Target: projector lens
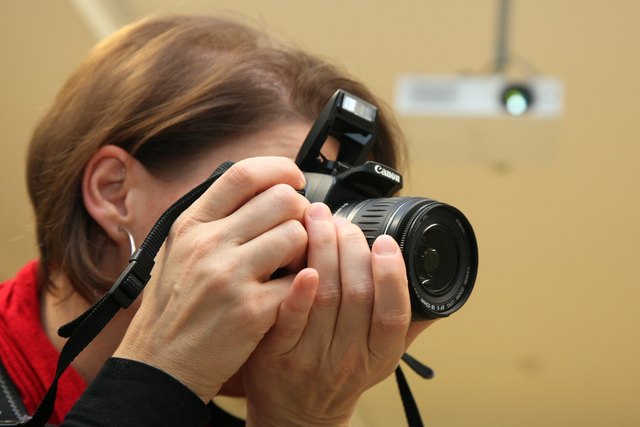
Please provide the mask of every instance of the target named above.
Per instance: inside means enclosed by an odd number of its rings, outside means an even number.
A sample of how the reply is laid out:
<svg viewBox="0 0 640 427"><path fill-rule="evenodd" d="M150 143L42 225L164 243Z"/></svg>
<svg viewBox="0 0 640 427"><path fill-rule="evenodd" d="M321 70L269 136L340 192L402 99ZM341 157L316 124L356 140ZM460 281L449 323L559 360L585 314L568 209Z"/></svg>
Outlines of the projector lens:
<svg viewBox="0 0 640 427"><path fill-rule="evenodd" d="M503 106L510 115L517 116L521 116L529 110L533 101L532 93L526 86L520 85L513 85L508 87L502 92L501 101Z"/></svg>

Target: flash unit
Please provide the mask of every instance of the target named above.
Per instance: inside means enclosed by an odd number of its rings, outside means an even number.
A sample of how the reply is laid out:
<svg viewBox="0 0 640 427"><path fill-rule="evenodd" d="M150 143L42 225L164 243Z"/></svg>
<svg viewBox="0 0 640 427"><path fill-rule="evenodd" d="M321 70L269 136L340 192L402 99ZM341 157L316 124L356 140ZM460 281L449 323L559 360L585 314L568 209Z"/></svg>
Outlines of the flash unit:
<svg viewBox="0 0 640 427"><path fill-rule="evenodd" d="M341 163L353 166L362 165L366 160L375 142L377 107L343 90L337 90L323 109L314 123L301 148L296 159L296 164L304 171L318 171L328 169L339 169ZM337 158L329 161L321 156L320 151L328 137L333 137L340 143Z"/></svg>
<svg viewBox="0 0 640 427"><path fill-rule="evenodd" d="M350 94L345 93L342 99L342 103L341 107L345 110L362 118L370 122L374 122L376 117L377 112L377 108L365 101Z"/></svg>

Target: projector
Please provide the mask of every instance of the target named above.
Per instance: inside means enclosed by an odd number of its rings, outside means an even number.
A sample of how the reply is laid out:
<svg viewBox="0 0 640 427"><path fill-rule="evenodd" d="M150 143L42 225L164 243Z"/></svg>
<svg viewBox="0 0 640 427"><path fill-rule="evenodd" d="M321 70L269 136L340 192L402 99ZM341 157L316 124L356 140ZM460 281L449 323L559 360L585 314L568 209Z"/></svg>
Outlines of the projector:
<svg viewBox="0 0 640 427"><path fill-rule="evenodd" d="M563 114L563 86L560 80L549 77L532 77L524 79L511 79L499 74L484 76L467 75L455 76L406 75L397 78L395 100L395 107L397 112L402 115L454 117L494 117L525 116L535 118L557 118Z"/></svg>

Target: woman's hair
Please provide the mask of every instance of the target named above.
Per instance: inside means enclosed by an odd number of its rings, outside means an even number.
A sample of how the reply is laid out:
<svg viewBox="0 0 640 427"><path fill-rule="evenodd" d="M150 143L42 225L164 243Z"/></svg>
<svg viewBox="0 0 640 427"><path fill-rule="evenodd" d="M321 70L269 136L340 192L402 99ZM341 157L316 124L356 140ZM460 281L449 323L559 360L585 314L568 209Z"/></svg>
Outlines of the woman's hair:
<svg viewBox="0 0 640 427"><path fill-rule="evenodd" d="M30 198L35 210L37 235L41 260L41 283L50 287L49 274L54 270L64 273L76 291L89 301L109 288L114 278L106 276L99 268L104 245L109 244L109 238L86 211L82 200L81 183L84 167L99 147L109 144L120 146L136 157L150 172L159 176L177 176L189 167L190 160L234 138L258 132L262 129L295 121L313 122L327 101L338 88L344 89L380 107L377 132L378 140L373 150L373 158L393 167L400 168L405 149L394 119L365 86L349 77L344 71L302 51L282 45L254 28L226 19L204 16L171 16L143 20L122 29L95 47L66 83L34 131L28 154L27 179Z"/></svg>

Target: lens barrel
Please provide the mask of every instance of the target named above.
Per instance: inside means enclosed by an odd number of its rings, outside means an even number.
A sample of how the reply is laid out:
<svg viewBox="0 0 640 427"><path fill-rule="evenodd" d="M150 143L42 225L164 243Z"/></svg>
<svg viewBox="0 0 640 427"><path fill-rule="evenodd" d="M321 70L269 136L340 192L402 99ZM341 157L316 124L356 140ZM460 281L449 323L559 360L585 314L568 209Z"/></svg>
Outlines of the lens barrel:
<svg viewBox="0 0 640 427"><path fill-rule="evenodd" d="M462 307L471 293L476 279L478 264L478 252L476 238L470 223L459 210L449 205L430 199L418 197L391 197L346 202L334 210L334 215L345 218L359 226L365 235L370 247L380 234L389 234L399 243L406 266L414 320L446 317Z"/></svg>

